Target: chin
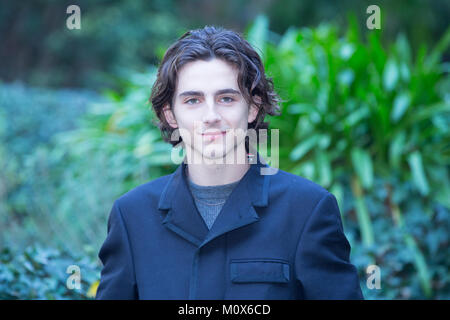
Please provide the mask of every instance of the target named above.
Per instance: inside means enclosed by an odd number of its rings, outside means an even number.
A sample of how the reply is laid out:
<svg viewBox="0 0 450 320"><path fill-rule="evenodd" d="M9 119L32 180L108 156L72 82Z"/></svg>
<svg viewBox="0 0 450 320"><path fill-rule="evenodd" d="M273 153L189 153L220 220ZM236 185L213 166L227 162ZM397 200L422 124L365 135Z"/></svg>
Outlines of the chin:
<svg viewBox="0 0 450 320"><path fill-rule="evenodd" d="M203 150L203 157L206 159L211 159L211 160L223 158L226 154L226 153L225 149L224 151L222 145L212 145L205 147Z"/></svg>
<svg viewBox="0 0 450 320"><path fill-rule="evenodd" d="M245 163L245 153L243 156L244 158L239 163L238 157L238 153L236 149L234 149L234 153L232 155L233 147L225 149L222 145L212 146L211 145L206 147L203 151L203 158L207 163L211 161L217 161L218 164L241 164ZM242 154L241 157L242 159Z"/></svg>

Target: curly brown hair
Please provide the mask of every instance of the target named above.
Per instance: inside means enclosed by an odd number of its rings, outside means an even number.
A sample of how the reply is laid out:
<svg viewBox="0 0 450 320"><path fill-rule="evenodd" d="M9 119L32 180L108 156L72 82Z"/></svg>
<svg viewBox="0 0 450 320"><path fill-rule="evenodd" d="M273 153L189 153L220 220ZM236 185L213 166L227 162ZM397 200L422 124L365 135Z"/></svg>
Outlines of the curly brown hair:
<svg viewBox="0 0 450 320"><path fill-rule="evenodd" d="M281 115L281 110L279 104L282 100L274 90L272 79L266 76L261 58L252 46L238 33L221 27L206 26L201 29L191 30L185 33L173 44L168 48L158 69L157 78L153 86L150 101L157 118L152 121L161 130L162 138L174 146L183 141L181 137L176 141L171 141L171 135L175 129L170 126L165 118L163 110L164 106L168 105L173 109L173 97L175 92L178 72L186 63L198 60L208 61L214 58L218 58L235 66L238 70L238 84L241 92L247 103L256 105L259 109L256 119L247 126L256 130L258 137L258 129L268 129L269 122L264 122L265 115ZM246 148L248 153L248 142L246 142Z"/></svg>

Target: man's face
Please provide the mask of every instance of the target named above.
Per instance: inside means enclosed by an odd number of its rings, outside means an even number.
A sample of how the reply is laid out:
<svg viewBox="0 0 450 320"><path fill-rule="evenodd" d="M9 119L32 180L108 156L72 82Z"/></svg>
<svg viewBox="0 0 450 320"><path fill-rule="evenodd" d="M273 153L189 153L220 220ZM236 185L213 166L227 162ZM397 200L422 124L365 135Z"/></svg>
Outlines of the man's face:
<svg viewBox="0 0 450 320"><path fill-rule="evenodd" d="M258 110L253 104L250 109L241 93L237 82L238 70L231 65L219 59L213 59L209 61L198 60L185 64L179 72L173 100L173 111L166 106L164 112L166 118L172 127L180 129L180 133L188 152L209 159L216 159L225 157L232 149L243 146L248 125L255 120ZM209 135L214 132L219 134ZM236 134L236 138L232 137Z"/></svg>

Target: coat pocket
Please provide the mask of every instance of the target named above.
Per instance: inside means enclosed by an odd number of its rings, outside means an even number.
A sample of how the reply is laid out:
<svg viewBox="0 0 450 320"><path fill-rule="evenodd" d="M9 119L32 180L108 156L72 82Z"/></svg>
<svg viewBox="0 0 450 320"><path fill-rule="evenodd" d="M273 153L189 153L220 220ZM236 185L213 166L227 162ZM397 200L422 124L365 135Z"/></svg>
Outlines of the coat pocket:
<svg viewBox="0 0 450 320"><path fill-rule="evenodd" d="M290 267L288 262L286 261L275 259L236 259L230 261L230 278L233 283L247 283L260 282L283 283L289 282L290 278Z"/></svg>

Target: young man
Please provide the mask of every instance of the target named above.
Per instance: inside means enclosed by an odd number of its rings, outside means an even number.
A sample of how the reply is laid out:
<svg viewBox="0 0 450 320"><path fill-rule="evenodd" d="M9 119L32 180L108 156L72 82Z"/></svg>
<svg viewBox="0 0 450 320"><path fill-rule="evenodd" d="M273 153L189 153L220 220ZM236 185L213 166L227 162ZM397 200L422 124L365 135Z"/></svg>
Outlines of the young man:
<svg viewBox="0 0 450 320"><path fill-rule="evenodd" d="M260 57L250 45L237 33L222 28L206 27L185 34L168 49L160 65L151 100L164 139L174 145L182 144L186 157L175 172L135 188L115 201L108 222L108 235L99 253L100 258L104 265L96 299L362 299L356 268L349 261L350 246L344 234L336 198L322 187L304 178L279 170L264 175L264 169L270 168L256 151L254 161L246 157L239 159L242 150L251 151L253 147L240 132L268 128L263 121L266 114L279 115L278 97L274 91L272 81L266 77Z"/></svg>

